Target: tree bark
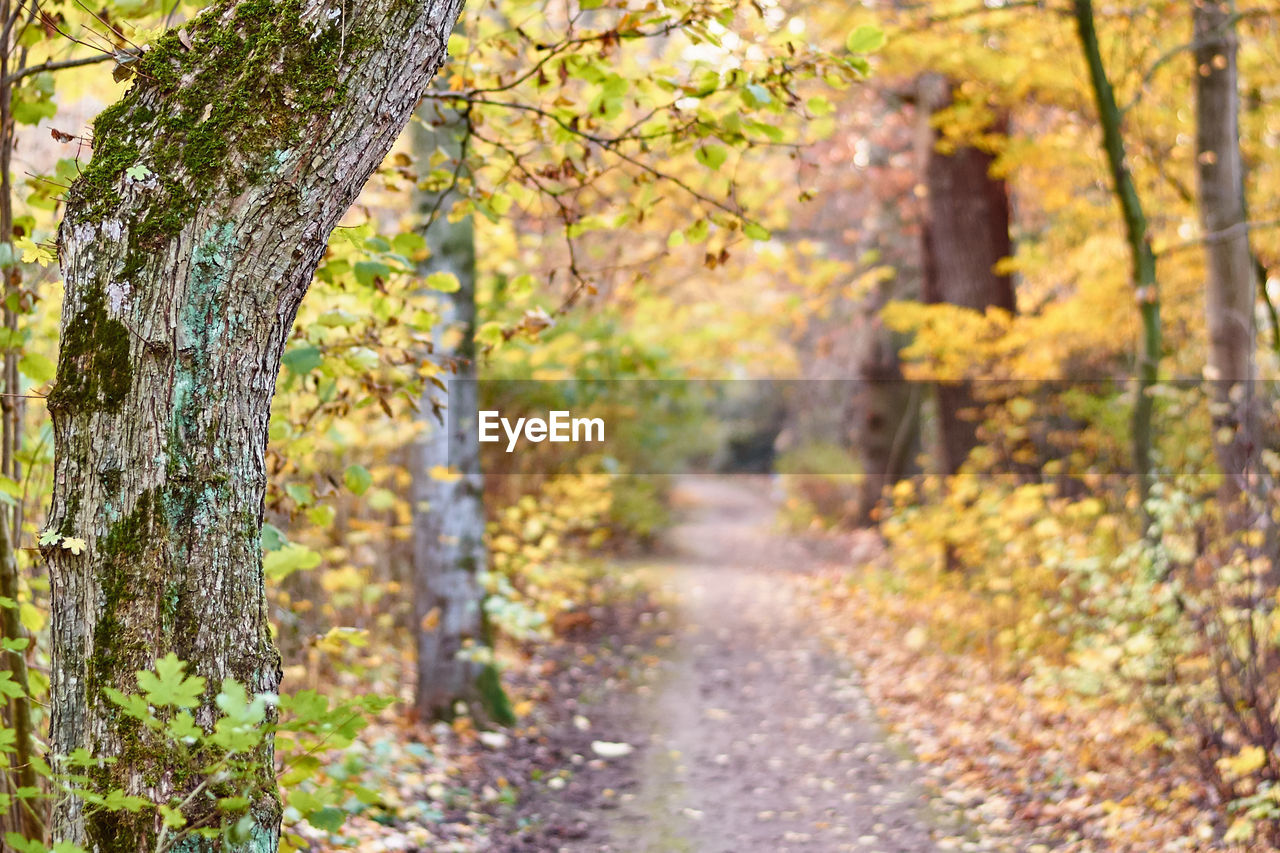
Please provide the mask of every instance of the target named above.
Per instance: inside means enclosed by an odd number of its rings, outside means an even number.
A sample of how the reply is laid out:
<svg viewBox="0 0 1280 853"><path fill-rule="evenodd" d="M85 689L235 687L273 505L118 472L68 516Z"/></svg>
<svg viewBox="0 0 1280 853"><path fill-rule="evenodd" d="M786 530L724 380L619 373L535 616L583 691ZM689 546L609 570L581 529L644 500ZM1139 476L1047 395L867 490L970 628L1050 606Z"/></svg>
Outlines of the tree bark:
<svg viewBox="0 0 1280 853"><path fill-rule="evenodd" d="M917 80L916 104L920 139L920 153L927 196L922 227L923 280L922 293L925 302L952 304L982 312L991 307L1015 312L1015 296L1011 276L995 272L997 263L1012 254L1009 197L1004 181L991 175L993 155L974 146L962 146L949 153L937 150L938 134L932 123L936 113L952 104L952 83L939 73L926 73ZM965 383L943 383L937 388L940 469L953 475L977 444L976 424L962 413L976 406L971 390Z"/></svg>
<svg viewBox="0 0 1280 853"><path fill-rule="evenodd" d="M1192 4L1196 70L1197 164L1200 218L1205 233L1228 235L1205 243L1207 279L1206 310L1209 339L1209 378L1215 389L1214 445L1223 476L1223 497L1231 503L1244 491L1257 441L1253 413L1256 269L1248 238L1243 166L1239 144L1237 42L1231 3L1200 0ZM1233 436L1227 442L1219 439L1224 429Z"/></svg>
<svg viewBox="0 0 1280 853"><path fill-rule="evenodd" d="M458 194L448 191L422 194L419 200L430 257L422 264L419 273L452 272L461 287L451 294L438 294L440 321L432 336L435 356L451 368L446 423L439 422L430 390L421 406L423 427L414 469L414 588L417 659L416 711L421 719L451 719L459 702L466 702L475 716L504 725L515 722L492 660L480 575L487 569L488 555L485 540L484 485L478 437L478 399L475 339L476 317L476 255L473 220L470 216L452 222L449 215ZM424 107L413 138L419 160L424 162L439 148L459 162L464 156L465 121L459 114ZM457 479L434 477L431 470L450 467Z"/></svg>
<svg viewBox="0 0 1280 853"><path fill-rule="evenodd" d="M269 410L283 350L299 306L332 230L404 127L426 85L442 61L460 0L220 0L179 32L167 33L139 60L134 87L95 121L93 157L71 189L58 240L66 286L57 379L48 401L55 432L54 488L45 543L52 581L52 749L57 757L79 748L116 761L96 771L95 785L166 802L204 782L198 761L192 766L117 713L103 690L137 691L135 673L172 651L208 684L196 721L211 727L218 713L212 702L224 678L236 679L251 691L273 693L279 687L280 663L271 639L263 587L260 542ZM88 812L80 800L63 797L55 813L54 837L100 851L142 851L154 848L159 823L153 813ZM251 838L236 849L270 851L278 844L280 810L270 746L256 756ZM194 824L218 821L214 808L195 806L187 817ZM189 836L183 850L229 849ZM85 540L84 552L62 546L72 537Z"/></svg>
<svg viewBox="0 0 1280 853"><path fill-rule="evenodd" d="M860 455L862 466L861 493L855 525L870 526L886 490L905 476L918 450L920 393L917 385L906 380L902 374L898 343L877 319L867 325L864 333L868 339L860 366L859 418L853 430L853 438Z"/></svg>

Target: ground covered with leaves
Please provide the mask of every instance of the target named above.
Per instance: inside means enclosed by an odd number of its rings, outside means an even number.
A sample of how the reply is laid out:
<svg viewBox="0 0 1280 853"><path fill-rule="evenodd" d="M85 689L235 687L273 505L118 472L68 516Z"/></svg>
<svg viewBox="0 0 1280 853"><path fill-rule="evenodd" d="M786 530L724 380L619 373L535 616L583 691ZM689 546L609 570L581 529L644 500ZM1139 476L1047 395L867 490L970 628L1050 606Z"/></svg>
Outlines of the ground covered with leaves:
<svg viewBox="0 0 1280 853"><path fill-rule="evenodd" d="M862 673L865 691L891 729L902 738L924 767L924 783L958 809L987 836L1028 851L1161 851L1249 849L1224 843L1223 810L1190 767L1156 745L1161 735L1144 719L1141 709L1071 691L1049 672L1011 673L998 657L944 651L929 629L932 603L895 591L884 575L893 569L876 535L868 533L849 538L853 568L833 566L806 581L809 602L830 643Z"/></svg>
<svg viewBox="0 0 1280 853"><path fill-rule="evenodd" d="M391 708L354 748L356 761L381 793L381 802L371 806L349 805L353 813L338 833L310 832L316 850L421 851L435 853L469 853L473 851L548 851L592 834L592 824L582 815L613 807L636 784L630 746L618 738L630 729L625 717L632 696L652 679L658 659L653 652L669 638L670 614L627 573L619 571L601 579L604 602L563 621L556 640L527 647L518 662L508 666L504 679L521 721L510 730L482 730L464 715L451 724L417 725L399 709Z"/></svg>

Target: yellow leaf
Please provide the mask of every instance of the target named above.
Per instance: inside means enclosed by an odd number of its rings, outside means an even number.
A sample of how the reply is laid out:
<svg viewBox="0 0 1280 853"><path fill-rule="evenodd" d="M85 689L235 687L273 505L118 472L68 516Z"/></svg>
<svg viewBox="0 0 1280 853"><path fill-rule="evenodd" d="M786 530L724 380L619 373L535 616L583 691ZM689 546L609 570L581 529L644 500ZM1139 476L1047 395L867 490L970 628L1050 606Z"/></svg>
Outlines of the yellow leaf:
<svg viewBox="0 0 1280 853"><path fill-rule="evenodd" d="M1229 774L1238 777L1244 777L1262 767L1266 760L1265 750L1260 746L1252 745L1244 747L1235 757L1222 759L1217 763Z"/></svg>
<svg viewBox="0 0 1280 853"><path fill-rule="evenodd" d="M444 466L436 465L431 468L428 475L433 479L447 483L455 482L460 479L462 475L458 472Z"/></svg>
<svg viewBox="0 0 1280 853"><path fill-rule="evenodd" d="M42 630L46 623L46 617L44 613L29 602L23 602L20 606L19 610L20 622L25 628L33 633L38 633Z"/></svg>
<svg viewBox="0 0 1280 853"><path fill-rule="evenodd" d="M1253 821L1242 817L1236 819L1228 829L1223 838L1227 843L1232 843L1251 840L1254 836L1255 832L1255 826Z"/></svg>

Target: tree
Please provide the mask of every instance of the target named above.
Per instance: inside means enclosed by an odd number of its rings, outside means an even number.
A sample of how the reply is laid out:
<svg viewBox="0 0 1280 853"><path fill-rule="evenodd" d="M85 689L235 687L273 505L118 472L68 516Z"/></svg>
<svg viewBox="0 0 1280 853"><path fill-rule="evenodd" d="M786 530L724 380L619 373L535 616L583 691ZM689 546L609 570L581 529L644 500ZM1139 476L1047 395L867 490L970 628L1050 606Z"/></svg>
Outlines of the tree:
<svg viewBox="0 0 1280 853"><path fill-rule="evenodd" d="M1132 456L1138 477L1139 495L1143 507L1144 530L1150 530L1150 519L1144 506L1150 493L1152 474L1152 422L1154 403L1150 390L1157 380L1162 344L1159 292L1156 276L1156 259L1151 247L1147 220L1127 161L1122 126L1123 115L1119 107L1102 58L1091 0L1074 0L1074 11L1078 38L1089 72L1092 92L1103 134L1103 145L1112 179L1112 188L1122 214L1131 262L1131 278L1142 319L1143 329L1135 403L1131 423Z"/></svg>
<svg viewBox="0 0 1280 853"><path fill-rule="evenodd" d="M944 75L930 72L917 80L916 101L920 138L920 156L927 196L922 226L923 301L952 304L982 312L993 306L1011 313L1016 309L1012 278L997 269L999 263L1011 255L1009 196L1004 181L991 174L994 155L970 143L942 151L934 124L937 114L953 104L952 83ZM940 466L947 474L957 471L977 442L975 425L962 414L974 405L970 388L945 382L937 390Z"/></svg>
<svg viewBox="0 0 1280 853"><path fill-rule="evenodd" d="M1206 272L1206 326L1210 344L1208 352L1209 377L1215 387L1215 448L1224 479L1224 497L1230 501L1246 490L1245 482L1259 437L1253 429L1253 388L1256 335L1254 312L1257 273L1250 247L1244 191L1244 175L1239 138L1239 106L1236 35L1232 3L1209 1L1192 3L1196 92L1196 141L1200 220L1205 233ZM1232 438L1221 440L1223 428Z"/></svg>
<svg viewBox="0 0 1280 853"><path fill-rule="evenodd" d="M485 658L490 646L480 575L487 569L483 478L477 429L476 308L476 253L474 224L470 215L454 220L449 216L458 194L451 189L423 193L419 200L430 254L419 270L429 280L443 274L439 327L432 335L435 355L448 366L453 381L449 381L449 411L441 424L429 390L421 408L424 427L413 469L414 511L414 610L417 657L416 711L422 719L449 719L459 701L467 702L494 722L509 725L515 718L502 690L495 665ZM464 156L466 125L454 110L423 108L413 138L419 161L427 162L439 150L460 165Z"/></svg>
<svg viewBox="0 0 1280 853"><path fill-rule="evenodd" d="M264 599L260 544L268 416L283 347L330 233L399 134L444 56L459 2L221 0L182 28L162 36L136 63L136 82L122 101L104 111L94 123L93 157L70 190L57 244L66 286L57 377L48 401L55 435L55 487L42 548L50 567L53 599L52 751L61 757L81 748L112 762L94 770L93 785L161 801L208 786L198 765L177 765L145 730L117 715L109 691L133 692L136 673L171 651L207 684L195 722L209 727L217 713L212 700L225 678L256 693L275 693L281 678ZM65 798L55 813L54 837L105 850L149 850L159 828L152 812L88 812L78 798ZM253 827L239 849L274 850L281 818L269 743L257 753L247 812ZM191 799L189 824L206 826L218 817L199 797ZM194 838L185 849L228 849Z"/></svg>

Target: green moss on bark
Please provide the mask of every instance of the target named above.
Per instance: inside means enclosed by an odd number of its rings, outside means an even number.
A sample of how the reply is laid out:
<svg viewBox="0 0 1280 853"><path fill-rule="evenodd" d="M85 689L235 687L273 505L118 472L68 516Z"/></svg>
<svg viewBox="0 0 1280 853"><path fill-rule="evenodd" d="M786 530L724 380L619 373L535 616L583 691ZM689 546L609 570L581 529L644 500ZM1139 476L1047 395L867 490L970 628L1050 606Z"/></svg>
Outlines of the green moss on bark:
<svg viewBox="0 0 1280 853"><path fill-rule="evenodd" d="M146 490L139 496L132 512L116 523L98 543L98 551L102 561L101 586L103 599L101 613L94 632L93 651L87 663L87 700L92 703L109 703L101 693L103 687L127 684L129 676L145 662L151 648L147 638L139 635L139 614L125 615L126 608L136 607L139 592L149 587L147 555L162 546L168 531L152 490Z"/></svg>
<svg viewBox="0 0 1280 853"><path fill-rule="evenodd" d="M475 682L475 688L484 711L493 722L502 726L510 726L515 724L517 720L514 710L506 693L501 684L498 668L492 663L485 663Z"/></svg>
<svg viewBox="0 0 1280 853"><path fill-rule="evenodd" d="M87 299L84 308L71 319L63 334L55 385L47 400L50 410L69 409L79 412L102 410L115 412L119 410L132 385L133 367L130 355L130 333L123 323L108 316L102 293L95 290Z"/></svg>
<svg viewBox="0 0 1280 853"><path fill-rule="evenodd" d="M94 125L94 155L72 190L77 199L86 201L90 215L118 206L125 182L134 181L140 191L153 196L132 229L132 240L143 249L175 235L216 191L238 192L280 169L282 152L303 142L303 129L318 116L332 112L346 93L339 72L343 58L367 42L358 31L344 33L340 20L324 16L318 21L302 21L303 0L223 0L185 26L190 49L175 30L157 40L138 62L136 83L121 102L101 113ZM150 174L141 180L124 175L133 166L143 166Z"/></svg>

